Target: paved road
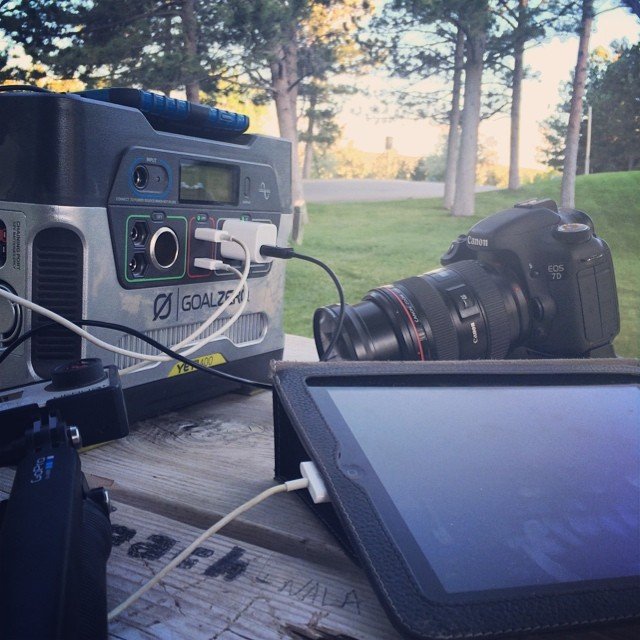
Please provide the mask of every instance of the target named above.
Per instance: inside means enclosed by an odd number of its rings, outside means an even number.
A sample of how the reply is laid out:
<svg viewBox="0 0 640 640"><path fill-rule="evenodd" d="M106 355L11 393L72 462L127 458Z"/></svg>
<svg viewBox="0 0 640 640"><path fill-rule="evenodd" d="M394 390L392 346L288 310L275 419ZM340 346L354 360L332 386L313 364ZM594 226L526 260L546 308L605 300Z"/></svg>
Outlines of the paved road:
<svg viewBox="0 0 640 640"><path fill-rule="evenodd" d="M315 203L324 203L354 201L377 201L440 197L444 196L444 183L438 182L420 182L401 180L345 179L333 179L329 180L304 180L304 187L305 197L308 202ZM494 187L477 186L477 191L482 191L494 189Z"/></svg>

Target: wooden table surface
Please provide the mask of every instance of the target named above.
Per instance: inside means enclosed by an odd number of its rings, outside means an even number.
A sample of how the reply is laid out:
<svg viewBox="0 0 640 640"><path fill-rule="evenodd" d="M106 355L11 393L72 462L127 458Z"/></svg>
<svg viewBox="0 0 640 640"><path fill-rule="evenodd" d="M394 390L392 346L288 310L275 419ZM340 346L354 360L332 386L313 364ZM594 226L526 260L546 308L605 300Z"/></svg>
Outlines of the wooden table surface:
<svg viewBox="0 0 640 640"><path fill-rule="evenodd" d="M363 572L355 566L297 496L280 493L248 512L203 544L194 555L109 625L111 639L231 640L249 639L332 640L390 640L400 638L387 619ZM271 394L264 392L249 396L231 394L134 425L128 438L82 453L82 466L91 484L107 487L116 510L112 514L114 545L108 564L108 598L110 610L136 590L215 521L274 483L273 434ZM579 633L541 636L548 639L619 639L640 637L640 625ZM295 360L316 359L311 340L288 336L285 358ZM11 473L1 470L0 489L9 490Z"/></svg>

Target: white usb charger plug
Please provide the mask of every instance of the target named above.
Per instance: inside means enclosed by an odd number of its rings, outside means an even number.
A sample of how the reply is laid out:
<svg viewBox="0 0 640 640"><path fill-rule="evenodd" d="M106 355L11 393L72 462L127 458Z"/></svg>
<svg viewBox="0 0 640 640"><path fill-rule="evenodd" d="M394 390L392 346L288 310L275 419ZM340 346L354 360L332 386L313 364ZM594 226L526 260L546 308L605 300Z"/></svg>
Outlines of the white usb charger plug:
<svg viewBox="0 0 640 640"><path fill-rule="evenodd" d="M246 260L243 245L247 248L250 263L267 263L272 261L273 257L261 255L260 248L264 245L275 245L277 238L277 228L274 224L233 219L223 221L222 229L214 229L202 227L196 228L194 235L196 239L220 244L219 256L226 259L239 260ZM225 269L226 265L219 260L214 260L207 258L194 258L194 266L210 270L218 270ZM231 238L235 238L238 242L234 242Z"/></svg>
<svg viewBox="0 0 640 640"><path fill-rule="evenodd" d="M256 222L237 219L228 219L223 222L222 230L245 244L249 250L251 263L269 263L273 258L261 255L260 248L264 245L275 245L277 240L277 227L271 223ZM240 260L244 258L241 246L225 239L221 244L220 254L223 258Z"/></svg>

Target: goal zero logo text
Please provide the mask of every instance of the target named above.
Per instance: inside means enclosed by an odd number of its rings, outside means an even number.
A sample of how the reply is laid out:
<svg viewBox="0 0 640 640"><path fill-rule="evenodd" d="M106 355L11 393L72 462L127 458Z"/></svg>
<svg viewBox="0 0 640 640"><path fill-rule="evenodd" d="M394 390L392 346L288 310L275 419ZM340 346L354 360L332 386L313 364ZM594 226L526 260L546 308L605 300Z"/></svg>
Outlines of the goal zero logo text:
<svg viewBox="0 0 640 640"><path fill-rule="evenodd" d="M235 289L227 289L200 293L186 294L182 296L177 291L175 297L176 303L174 308L173 301L173 293L162 293L157 295L154 300L153 307L153 321L166 320L173 313L177 321L180 314L183 313L204 310L213 310L225 304L230 306L242 303L246 292L241 291L232 298Z"/></svg>
<svg viewBox="0 0 640 640"><path fill-rule="evenodd" d="M167 319L171 313L172 301L172 293L166 294L162 293L162 294L157 295L154 301L153 321Z"/></svg>
<svg viewBox="0 0 640 640"><path fill-rule="evenodd" d="M184 312L193 311L205 308L213 309L223 305L229 299L233 293L233 289L206 292L201 295L197 293L183 296L180 302L180 309ZM234 297L230 304L235 304L241 302L244 294L242 290L238 295Z"/></svg>

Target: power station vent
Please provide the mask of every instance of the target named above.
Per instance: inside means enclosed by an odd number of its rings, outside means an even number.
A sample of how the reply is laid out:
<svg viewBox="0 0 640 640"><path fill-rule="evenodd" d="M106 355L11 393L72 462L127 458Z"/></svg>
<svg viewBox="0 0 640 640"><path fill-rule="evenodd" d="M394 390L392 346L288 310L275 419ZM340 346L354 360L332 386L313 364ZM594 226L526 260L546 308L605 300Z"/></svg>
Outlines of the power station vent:
<svg viewBox="0 0 640 640"><path fill-rule="evenodd" d="M82 318L83 288L83 249L81 240L77 234L69 229L57 228L49 228L38 232L33 243L33 259L32 298L34 302L55 312L68 319L78 320ZM31 361L36 374L43 378L49 378L51 371L56 365L81 358L81 338L57 325L34 335L31 340ZM48 318L32 313L32 329L50 322Z"/></svg>
<svg viewBox="0 0 640 640"><path fill-rule="evenodd" d="M264 337L268 326L267 316L263 313L242 314L237 320L223 335L235 345L240 346L259 341ZM178 343L196 330L201 323L191 323L146 331L145 335L164 345L170 346ZM155 349L140 339L126 334L118 342L117 346L124 349L146 354L158 353ZM120 368L126 368L141 361L124 356L115 355L115 364ZM215 332L226 322L227 318L219 318L198 337L209 337Z"/></svg>

